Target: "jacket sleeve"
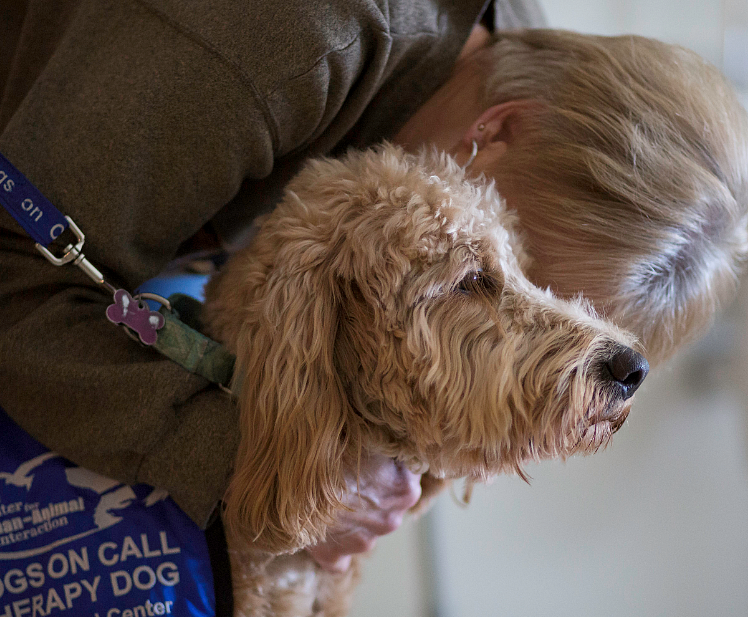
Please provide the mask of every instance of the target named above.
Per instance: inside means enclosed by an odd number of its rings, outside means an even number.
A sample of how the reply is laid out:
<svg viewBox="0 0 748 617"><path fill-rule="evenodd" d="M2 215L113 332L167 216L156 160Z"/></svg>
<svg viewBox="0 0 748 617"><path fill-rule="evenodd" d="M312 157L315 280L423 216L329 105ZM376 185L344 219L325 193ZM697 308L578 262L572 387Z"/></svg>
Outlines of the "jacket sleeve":
<svg viewBox="0 0 748 617"><path fill-rule="evenodd" d="M274 119L243 70L197 36L193 36L141 2L118 0L81 3L50 59L0 135L0 150L65 214L69 215L86 234L85 255L116 285L130 290L160 272L181 245L235 195L244 178L261 178L270 173L278 141ZM236 410L223 392L132 340L104 318L109 299L74 266L54 267L41 257L9 214L0 211L0 404L21 427L47 446L80 465L127 483L145 482L166 489L193 520L204 525L226 485L238 439Z"/></svg>

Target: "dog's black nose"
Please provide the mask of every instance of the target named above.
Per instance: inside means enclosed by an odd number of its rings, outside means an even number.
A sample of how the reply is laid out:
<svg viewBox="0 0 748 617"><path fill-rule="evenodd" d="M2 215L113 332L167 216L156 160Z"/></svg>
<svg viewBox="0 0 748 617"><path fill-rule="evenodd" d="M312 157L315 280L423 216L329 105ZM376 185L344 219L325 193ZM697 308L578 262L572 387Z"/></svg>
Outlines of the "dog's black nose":
<svg viewBox="0 0 748 617"><path fill-rule="evenodd" d="M630 348L622 346L617 348L611 358L605 363L604 372L607 378L620 387L623 399L625 400L631 397L642 383L649 371L649 365L646 359L642 355Z"/></svg>

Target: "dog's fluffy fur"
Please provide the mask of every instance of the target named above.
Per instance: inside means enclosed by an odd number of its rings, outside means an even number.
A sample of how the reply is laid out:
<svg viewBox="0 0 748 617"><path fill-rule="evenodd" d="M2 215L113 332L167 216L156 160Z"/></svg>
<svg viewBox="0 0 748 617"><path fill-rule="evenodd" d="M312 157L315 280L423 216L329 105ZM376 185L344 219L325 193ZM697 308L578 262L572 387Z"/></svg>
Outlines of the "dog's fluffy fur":
<svg viewBox="0 0 748 617"><path fill-rule="evenodd" d="M523 274L523 254L512 215L489 182L469 179L449 156L427 153L415 157L389 145L375 150L349 154L344 160L313 160L290 185L283 202L264 220L251 246L236 255L208 285L204 317L210 333L237 355L235 389L241 409L241 444L224 514L227 523L238 615L343 615L355 574L325 575L300 549L320 542L341 501L344 466L353 466L364 448L392 456L427 474L425 483L438 488L441 479L464 477L477 481L505 471L520 472L527 461L593 451L605 444L626 418L632 400L607 368L621 353L631 358L635 337L597 318L585 300L563 301L530 283Z"/></svg>

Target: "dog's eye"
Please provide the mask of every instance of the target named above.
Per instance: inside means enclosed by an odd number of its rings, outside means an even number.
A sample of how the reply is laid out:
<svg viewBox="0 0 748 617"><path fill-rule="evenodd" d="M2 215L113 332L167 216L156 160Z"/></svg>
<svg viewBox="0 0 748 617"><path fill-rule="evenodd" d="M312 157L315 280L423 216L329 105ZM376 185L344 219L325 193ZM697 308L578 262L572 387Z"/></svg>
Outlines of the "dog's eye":
<svg viewBox="0 0 748 617"><path fill-rule="evenodd" d="M459 293L466 294L470 294L478 292L482 292L484 293L493 287L490 277L484 273L482 269L478 268L478 269L470 272L463 278L457 286L456 289Z"/></svg>

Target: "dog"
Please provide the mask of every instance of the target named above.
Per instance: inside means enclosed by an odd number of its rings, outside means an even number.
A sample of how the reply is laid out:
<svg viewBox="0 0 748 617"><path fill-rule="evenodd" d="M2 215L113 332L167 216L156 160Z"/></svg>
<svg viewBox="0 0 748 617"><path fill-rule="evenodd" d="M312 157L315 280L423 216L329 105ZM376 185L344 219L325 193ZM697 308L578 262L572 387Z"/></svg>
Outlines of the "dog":
<svg viewBox="0 0 748 617"><path fill-rule="evenodd" d="M515 214L508 210L492 183L483 178L473 179L447 154L428 151L415 155L388 144L372 150L351 152L342 159L313 159L289 185L282 203L262 221L252 244L232 257L207 286L203 317L208 332L237 356L233 388L241 411L241 443L224 510L237 616L341 616L346 614L358 566L341 575L323 572L301 549L321 541L341 502L345 468L352 468L363 451L379 452L423 473L424 503L454 477L480 482L503 472L520 473L527 462L593 452L605 445L626 420L634 394L649 370L634 336L601 319L584 299L563 300L532 284L523 274L527 263Z"/></svg>

